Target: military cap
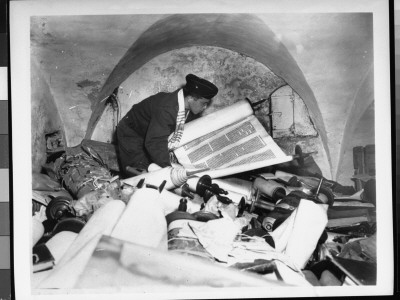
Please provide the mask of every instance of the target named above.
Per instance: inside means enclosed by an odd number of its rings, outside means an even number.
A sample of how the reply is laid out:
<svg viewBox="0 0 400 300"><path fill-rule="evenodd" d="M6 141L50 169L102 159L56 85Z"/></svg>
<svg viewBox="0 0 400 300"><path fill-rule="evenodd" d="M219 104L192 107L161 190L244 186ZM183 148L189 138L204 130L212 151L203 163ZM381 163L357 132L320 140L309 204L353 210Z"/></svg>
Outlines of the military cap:
<svg viewBox="0 0 400 300"><path fill-rule="evenodd" d="M204 79L192 74L188 74L186 77L186 88L187 88L189 92L196 94L204 98L209 99L213 98L218 92L218 88L212 83Z"/></svg>

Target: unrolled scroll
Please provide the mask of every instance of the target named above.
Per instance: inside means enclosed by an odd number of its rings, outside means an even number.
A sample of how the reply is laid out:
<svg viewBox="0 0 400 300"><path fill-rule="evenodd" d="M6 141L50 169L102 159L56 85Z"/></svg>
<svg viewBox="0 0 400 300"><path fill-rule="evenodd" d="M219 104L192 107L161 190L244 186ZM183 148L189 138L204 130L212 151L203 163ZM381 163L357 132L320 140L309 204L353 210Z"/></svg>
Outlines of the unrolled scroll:
<svg viewBox="0 0 400 300"><path fill-rule="evenodd" d="M222 109L186 124L180 145L174 152L179 162L186 170L196 170L209 168L211 170L196 175L200 176L206 174L213 178L217 178L264 167L289 161L294 158L285 154L268 134L262 125L254 115L250 104L246 101L242 100L228 107Z"/></svg>
<svg viewBox="0 0 400 300"><path fill-rule="evenodd" d="M253 111L249 103L245 100L241 100L229 106L207 115L201 117L201 118L194 120L189 123L185 124L185 128L181 139L180 146L184 145L188 143L206 135L213 131L220 129L226 126L228 126L245 118L245 117L253 115Z"/></svg>
<svg viewBox="0 0 400 300"><path fill-rule="evenodd" d="M140 188L131 197L125 210L116 224L110 236L122 240L149 247L158 248L161 250L167 250L167 225L161 202L162 201L158 190L150 188Z"/></svg>

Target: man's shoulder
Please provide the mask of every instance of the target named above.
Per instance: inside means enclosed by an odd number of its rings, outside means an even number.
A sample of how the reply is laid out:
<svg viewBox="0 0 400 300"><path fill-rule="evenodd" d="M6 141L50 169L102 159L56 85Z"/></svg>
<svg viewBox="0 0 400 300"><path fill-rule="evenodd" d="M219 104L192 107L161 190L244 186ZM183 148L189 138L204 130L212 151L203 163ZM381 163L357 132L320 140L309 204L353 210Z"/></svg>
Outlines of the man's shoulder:
<svg viewBox="0 0 400 300"><path fill-rule="evenodd" d="M158 107L162 107L166 108L169 107L173 107L177 106L177 92L175 91L173 92L160 92L152 96L151 99L152 105L156 105Z"/></svg>

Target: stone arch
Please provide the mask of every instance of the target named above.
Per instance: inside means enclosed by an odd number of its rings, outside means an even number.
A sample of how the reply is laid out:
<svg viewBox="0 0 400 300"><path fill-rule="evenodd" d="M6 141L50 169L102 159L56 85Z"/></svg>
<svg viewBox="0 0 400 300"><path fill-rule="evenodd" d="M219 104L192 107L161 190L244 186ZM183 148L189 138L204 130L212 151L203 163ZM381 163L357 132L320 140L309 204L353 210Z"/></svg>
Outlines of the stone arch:
<svg viewBox="0 0 400 300"><path fill-rule="evenodd" d="M85 138L90 138L97 123L104 109L104 99L121 83L131 74L151 59L165 52L181 48L199 45L225 48L248 56L265 65L278 76L282 78L297 92L307 105L312 119L320 135L330 164L330 156L327 144L327 135L319 107L314 95L297 63L286 48L264 22L256 16L251 14L178 14L169 16L156 22L145 31L131 46L113 70L103 86L89 122Z"/></svg>
<svg viewBox="0 0 400 300"><path fill-rule="evenodd" d="M339 171L343 168L348 164L345 160L346 149L349 152L348 145L353 145L352 141L354 140L354 133L362 118L365 114L368 109L373 105L374 101L374 75L373 66L371 65L355 96L355 98L351 110L347 117L346 123L342 140L341 145L338 163L333 170L334 178L338 179L340 176ZM374 124L371 125L373 126L367 129L374 131ZM350 179L352 174L347 174ZM351 154L347 153L347 155L353 155Z"/></svg>

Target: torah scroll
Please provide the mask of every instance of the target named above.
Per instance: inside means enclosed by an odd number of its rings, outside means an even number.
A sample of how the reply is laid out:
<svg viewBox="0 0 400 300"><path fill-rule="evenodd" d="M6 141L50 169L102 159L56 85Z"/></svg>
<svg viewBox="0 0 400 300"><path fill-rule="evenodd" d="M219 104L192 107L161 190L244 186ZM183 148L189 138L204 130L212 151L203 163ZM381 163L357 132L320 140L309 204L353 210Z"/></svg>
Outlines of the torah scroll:
<svg viewBox="0 0 400 300"><path fill-rule="evenodd" d="M206 174L213 178L217 178L247 171L285 162L292 160L293 156L287 156L274 141L262 125L254 115L250 105L247 101L243 100L230 106L217 111L186 124L181 141L180 146L173 152L181 165L188 170L193 170L210 169L196 175L199 176Z"/></svg>

